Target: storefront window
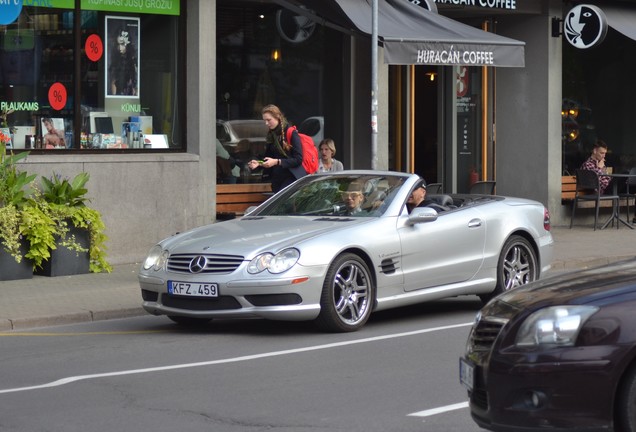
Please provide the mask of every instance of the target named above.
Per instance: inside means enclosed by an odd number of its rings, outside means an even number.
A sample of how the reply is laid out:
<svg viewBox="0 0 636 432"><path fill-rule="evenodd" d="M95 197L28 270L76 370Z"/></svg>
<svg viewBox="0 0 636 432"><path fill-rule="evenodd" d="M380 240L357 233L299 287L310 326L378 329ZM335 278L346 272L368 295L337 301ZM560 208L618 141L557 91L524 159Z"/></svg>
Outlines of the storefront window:
<svg viewBox="0 0 636 432"><path fill-rule="evenodd" d="M325 130L335 131L343 113L342 36L339 32L325 27L271 2L219 0L217 4L217 138L236 162L235 175L228 179L218 178L217 182L255 182L268 181L261 170L251 172L245 164L251 159L262 158L266 145L267 128L262 120L261 108L269 103L279 106L291 124L298 126L300 131L313 137L316 145L325 137ZM339 129L333 138L339 151L344 152Z"/></svg>
<svg viewBox="0 0 636 432"><path fill-rule="evenodd" d="M82 0L77 20L74 0L50 0L47 7L24 6L15 22L0 26L0 107L2 128L12 136L12 149L27 149L48 151L105 150L147 151L154 149L184 149L178 109L180 95L177 84L177 73L182 62L179 50L180 2L154 2L150 7L113 6Z"/></svg>
<svg viewBox="0 0 636 432"><path fill-rule="evenodd" d="M616 173L627 172L636 165L636 151L633 125L636 114L636 107L633 102L636 98L636 89L632 83L632 72L636 67L636 41L629 39L610 27L604 41L596 47L585 49L575 48L564 39L563 46L563 90L562 113L562 134L563 174L573 173L590 156L594 142L598 139L605 141L608 146L606 165L611 166Z"/></svg>

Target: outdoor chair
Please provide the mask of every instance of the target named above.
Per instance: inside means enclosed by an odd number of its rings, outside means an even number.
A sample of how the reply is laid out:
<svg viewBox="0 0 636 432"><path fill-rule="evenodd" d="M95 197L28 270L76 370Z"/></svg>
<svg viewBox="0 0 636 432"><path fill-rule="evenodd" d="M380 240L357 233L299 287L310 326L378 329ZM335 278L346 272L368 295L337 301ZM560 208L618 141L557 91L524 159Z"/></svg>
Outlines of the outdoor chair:
<svg viewBox="0 0 636 432"><path fill-rule="evenodd" d="M427 185L427 193L432 194L439 194L443 193L443 184L441 183L431 183Z"/></svg>
<svg viewBox="0 0 636 432"><path fill-rule="evenodd" d="M600 205L602 201L612 201L613 211L620 212L619 203L619 195L602 195L600 192L600 179L596 172L590 170L576 169L576 188L574 198L572 202L572 208L570 226L571 229L579 201L595 201L595 207L594 230L597 228L598 218Z"/></svg>
<svg viewBox="0 0 636 432"><path fill-rule="evenodd" d="M471 186L470 190L470 194L480 194L493 195L496 184L496 181L477 181Z"/></svg>
<svg viewBox="0 0 636 432"><path fill-rule="evenodd" d="M630 200L634 199L634 216L636 219L636 167L632 167L629 172L629 174L635 177L628 177L626 183L626 187L625 192L619 194L619 198L626 198L626 209L627 221L630 222Z"/></svg>

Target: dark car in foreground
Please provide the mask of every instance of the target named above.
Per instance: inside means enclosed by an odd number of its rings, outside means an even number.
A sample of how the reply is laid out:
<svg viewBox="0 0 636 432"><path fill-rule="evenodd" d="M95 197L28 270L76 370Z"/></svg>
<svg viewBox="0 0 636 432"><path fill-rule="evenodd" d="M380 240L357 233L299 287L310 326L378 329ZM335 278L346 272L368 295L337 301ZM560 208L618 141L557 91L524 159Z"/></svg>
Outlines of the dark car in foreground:
<svg viewBox="0 0 636 432"><path fill-rule="evenodd" d="M460 381L468 390L472 418L480 427L495 431L636 431L636 260L627 260L601 267L563 274L543 279L495 297L478 314L469 336L465 354L460 360Z"/></svg>

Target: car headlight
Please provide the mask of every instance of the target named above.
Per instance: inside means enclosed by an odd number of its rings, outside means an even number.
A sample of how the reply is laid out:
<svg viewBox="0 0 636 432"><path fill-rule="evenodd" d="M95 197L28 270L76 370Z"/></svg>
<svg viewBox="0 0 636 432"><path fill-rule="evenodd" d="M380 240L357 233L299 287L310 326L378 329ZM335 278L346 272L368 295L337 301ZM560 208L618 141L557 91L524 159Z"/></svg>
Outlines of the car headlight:
<svg viewBox="0 0 636 432"><path fill-rule="evenodd" d="M169 255L168 251L163 249L160 245L155 245L149 252L143 264L143 267L146 271L153 267L155 271L162 270L166 263Z"/></svg>
<svg viewBox="0 0 636 432"><path fill-rule="evenodd" d="M297 249L291 248L290 249L286 249L276 254L266 253L261 254L251 260L247 269L250 274L256 274L266 270L274 274L282 273L292 267L298 260L300 256L300 252Z"/></svg>
<svg viewBox="0 0 636 432"><path fill-rule="evenodd" d="M519 331L516 338L516 345L525 347L532 346L546 345L569 346L573 346L581 329L588 318L598 311L599 307L580 305L573 305L571 306L557 306L545 308L535 312L526 318Z"/></svg>

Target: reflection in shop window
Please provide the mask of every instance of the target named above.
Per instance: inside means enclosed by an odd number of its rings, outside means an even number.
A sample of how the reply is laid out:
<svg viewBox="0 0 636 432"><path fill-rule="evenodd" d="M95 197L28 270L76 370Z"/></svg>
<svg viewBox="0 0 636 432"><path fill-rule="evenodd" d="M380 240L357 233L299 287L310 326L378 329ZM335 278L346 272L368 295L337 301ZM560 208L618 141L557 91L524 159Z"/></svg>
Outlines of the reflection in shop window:
<svg viewBox="0 0 636 432"><path fill-rule="evenodd" d="M52 7L24 6L17 20L11 24L0 26L0 120L11 133L13 149L50 150L116 150L183 149L182 130L177 109L181 96L177 90L178 63L185 57L179 50L181 3L165 1L166 9L158 10L158 5L110 11L107 5L91 5L95 10L82 10L77 24L74 10L54 7L61 2L51 2ZM82 48L79 52L74 48L78 45Z"/></svg>

